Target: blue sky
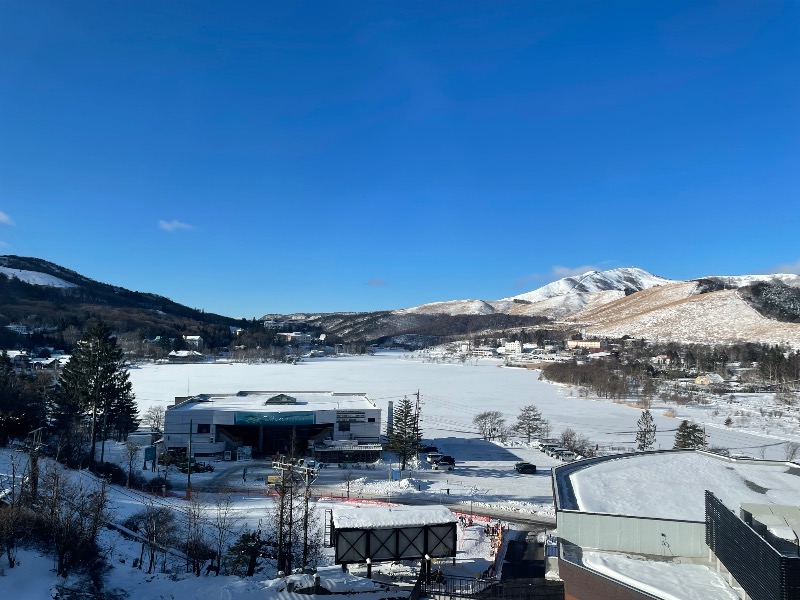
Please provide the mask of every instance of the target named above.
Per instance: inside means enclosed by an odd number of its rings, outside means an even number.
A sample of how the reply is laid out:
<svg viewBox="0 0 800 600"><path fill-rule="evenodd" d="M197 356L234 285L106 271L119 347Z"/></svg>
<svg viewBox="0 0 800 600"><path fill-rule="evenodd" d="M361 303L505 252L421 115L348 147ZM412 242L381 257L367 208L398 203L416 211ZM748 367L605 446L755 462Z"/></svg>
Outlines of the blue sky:
<svg viewBox="0 0 800 600"><path fill-rule="evenodd" d="M670 278L800 270L800 184L800 4L793 2L234 2L66 2L7 0L0 7L0 252L48 259L100 281L164 295L187 305L239 318L275 312L390 309L461 298L496 299L529 291L569 273L633 265Z"/></svg>

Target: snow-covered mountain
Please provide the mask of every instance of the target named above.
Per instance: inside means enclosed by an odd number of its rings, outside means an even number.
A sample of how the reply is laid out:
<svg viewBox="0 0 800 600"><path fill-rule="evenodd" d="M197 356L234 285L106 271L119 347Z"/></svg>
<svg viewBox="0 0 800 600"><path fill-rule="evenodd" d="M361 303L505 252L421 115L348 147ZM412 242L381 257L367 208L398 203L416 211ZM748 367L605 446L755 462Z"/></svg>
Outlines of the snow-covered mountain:
<svg viewBox="0 0 800 600"><path fill-rule="evenodd" d="M800 276L792 274L709 276L687 281L668 280L637 268L619 268L601 272L591 271L575 277L564 278L527 293L494 301L466 300L433 303L393 312L395 315L416 316L500 315L545 317L551 320L549 325L572 329L584 328L587 334L608 337L629 336L654 340L713 344L745 341L800 346L800 292ZM755 290L760 284L765 284L773 290L767 295L759 297ZM781 314L782 318L773 318L774 314Z"/></svg>
<svg viewBox="0 0 800 600"><path fill-rule="evenodd" d="M523 300L535 303L559 296L567 296L581 294L592 294L605 291L638 291L671 283L674 280L665 279L638 268L617 268L612 270L602 271L589 271L579 276L567 277L546 285L533 291L514 296L504 300Z"/></svg>
<svg viewBox="0 0 800 600"><path fill-rule="evenodd" d="M762 283L800 289L800 276L791 274L715 276L658 286L602 305L588 306L564 319L568 324L585 329L587 335L614 337L629 336L654 340L709 344L721 344L747 341L800 347L800 323L775 320L763 314L764 302L754 301L751 285Z"/></svg>
<svg viewBox="0 0 800 600"><path fill-rule="evenodd" d="M398 311L397 314L436 314L457 315L461 314L480 315L499 313L513 315L542 316L550 318L562 318L581 310L588 305L600 303L604 304L642 290L673 283L672 280L659 277L639 268L618 268L605 271L590 271L579 276L567 277L551 283L532 291L515 296L492 301L476 300L462 300L432 303Z"/></svg>
<svg viewBox="0 0 800 600"><path fill-rule="evenodd" d="M30 284L59 288L66 288L77 287L76 284L68 282L50 274L41 272L21 269L16 269L0 266L0 273L10 278L15 278Z"/></svg>

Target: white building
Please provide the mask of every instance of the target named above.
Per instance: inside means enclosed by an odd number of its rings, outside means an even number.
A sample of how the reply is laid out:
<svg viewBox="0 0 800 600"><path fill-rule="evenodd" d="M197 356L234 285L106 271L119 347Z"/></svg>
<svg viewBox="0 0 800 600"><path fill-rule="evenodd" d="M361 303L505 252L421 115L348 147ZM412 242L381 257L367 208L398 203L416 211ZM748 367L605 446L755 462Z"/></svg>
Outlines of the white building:
<svg viewBox="0 0 800 600"><path fill-rule="evenodd" d="M204 341L201 336L197 335L198 336L183 336L185 342L187 347L202 351L204 347Z"/></svg>
<svg viewBox="0 0 800 600"><path fill-rule="evenodd" d="M301 332L295 332L287 333L283 332L276 335L283 338L288 343L305 343L313 341L313 336L309 334Z"/></svg>
<svg viewBox="0 0 800 600"><path fill-rule="evenodd" d="M327 391L243 391L233 394L203 394L188 398L176 398L176 404L165 411L164 442L166 450L181 453L187 452L191 432L192 456L222 455L227 450L235 456L238 447L250 447L255 454L270 455L289 453L294 442L297 454L315 454L322 462L339 462L365 460L377 460L380 456L381 409L365 394L336 393Z"/></svg>

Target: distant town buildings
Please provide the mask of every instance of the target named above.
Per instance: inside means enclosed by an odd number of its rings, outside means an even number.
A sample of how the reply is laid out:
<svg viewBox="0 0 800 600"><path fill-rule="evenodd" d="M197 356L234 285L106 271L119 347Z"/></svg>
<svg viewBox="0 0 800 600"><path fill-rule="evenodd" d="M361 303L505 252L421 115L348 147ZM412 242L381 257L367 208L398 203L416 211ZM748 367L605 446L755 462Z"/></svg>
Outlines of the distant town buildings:
<svg viewBox="0 0 800 600"><path fill-rule="evenodd" d="M16 323L12 323L6 326L6 328L18 334L27 336L33 334L33 329L29 326L24 324Z"/></svg>
<svg viewBox="0 0 800 600"><path fill-rule="evenodd" d="M598 350L603 349L607 347L607 342L604 340L567 340L567 345L568 349L579 349Z"/></svg>

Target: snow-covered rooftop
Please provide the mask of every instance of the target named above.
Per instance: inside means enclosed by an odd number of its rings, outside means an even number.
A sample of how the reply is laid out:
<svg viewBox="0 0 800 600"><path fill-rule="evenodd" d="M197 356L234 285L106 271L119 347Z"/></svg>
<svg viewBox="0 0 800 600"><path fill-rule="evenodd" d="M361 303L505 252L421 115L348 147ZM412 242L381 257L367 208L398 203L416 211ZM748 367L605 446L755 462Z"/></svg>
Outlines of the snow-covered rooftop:
<svg viewBox="0 0 800 600"><path fill-rule="evenodd" d="M241 391L233 394L202 394L195 396L180 404L170 408L170 410L207 410L211 408L218 410L252 410L257 407L260 412L286 412L316 410L359 409L376 409L375 405L366 393L338 393L326 391ZM272 403L267 401L281 396L290 397Z"/></svg>
<svg viewBox="0 0 800 600"><path fill-rule="evenodd" d="M443 506L337 506L333 511L334 526L338 529L356 529L410 527L451 523L456 522L456 518L450 510Z"/></svg>
<svg viewBox="0 0 800 600"><path fill-rule="evenodd" d="M703 522L705 517L704 492L710 489L727 507L737 511L743 502L764 504L797 505L800 497L800 465L788 462L753 460L737 460L706 452L689 450L640 453L616 456L595 462L585 461L560 468L558 474L560 487L565 484L571 487L576 505L570 505L567 495L559 493L561 508L593 512Z"/></svg>

